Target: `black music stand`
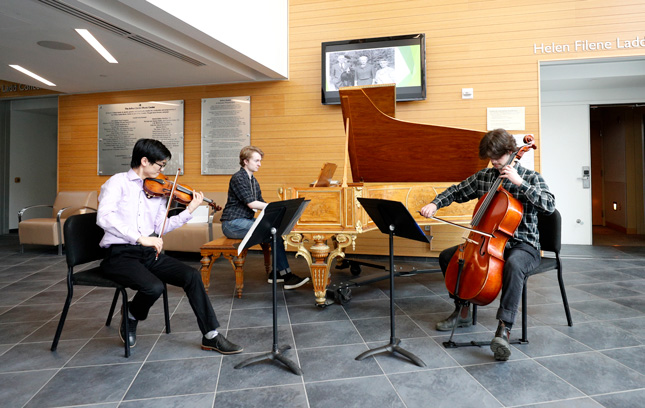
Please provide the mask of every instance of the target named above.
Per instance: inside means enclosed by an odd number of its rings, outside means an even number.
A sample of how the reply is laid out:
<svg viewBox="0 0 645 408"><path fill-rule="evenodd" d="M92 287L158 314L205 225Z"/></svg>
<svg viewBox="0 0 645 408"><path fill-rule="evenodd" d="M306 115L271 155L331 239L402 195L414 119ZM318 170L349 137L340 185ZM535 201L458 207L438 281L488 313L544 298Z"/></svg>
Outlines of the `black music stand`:
<svg viewBox="0 0 645 408"><path fill-rule="evenodd" d="M289 233L310 201L303 198L294 199L269 203L260 214L238 248L238 253L249 247L265 242L270 237L275 249L277 244L277 237ZM296 375L302 375L302 370L298 365L283 355L283 352L291 348L288 344L279 348L278 343L277 310L277 262L274 249L272 253L272 265L273 269L272 276L273 318L273 342L272 351L256 356L251 357L236 365L235 369L242 368L253 363L265 360L277 360L284 364Z"/></svg>
<svg viewBox="0 0 645 408"><path fill-rule="evenodd" d="M410 360L419 367L426 367L425 363L415 355L399 346L401 340L395 337L394 289L394 260L393 239L395 235L400 237L414 240L429 243L430 239L426 236L407 209L401 202L388 200L365 198L358 198L358 200L382 233L389 235L390 264L390 318L391 332L390 343L387 345L368 350L359 355L355 359L359 361L367 357L384 352L394 353L397 352Z"/></svg>

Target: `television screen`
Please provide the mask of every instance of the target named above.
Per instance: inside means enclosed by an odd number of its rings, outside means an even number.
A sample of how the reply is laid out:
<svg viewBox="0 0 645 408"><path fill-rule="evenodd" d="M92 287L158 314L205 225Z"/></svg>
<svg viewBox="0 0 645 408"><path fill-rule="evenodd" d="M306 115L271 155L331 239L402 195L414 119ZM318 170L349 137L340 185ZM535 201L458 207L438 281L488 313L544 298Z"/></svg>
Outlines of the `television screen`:
<svg viewBox="0 0 645 408"><path fill-rule="evenodd" d="M396 84L396 101L424 100L426 96L425 65L425 34L413 34L396 36L328 42L322 42L322 104L340 104L338 89L345 86L368 85L392 83Z"/></svg>

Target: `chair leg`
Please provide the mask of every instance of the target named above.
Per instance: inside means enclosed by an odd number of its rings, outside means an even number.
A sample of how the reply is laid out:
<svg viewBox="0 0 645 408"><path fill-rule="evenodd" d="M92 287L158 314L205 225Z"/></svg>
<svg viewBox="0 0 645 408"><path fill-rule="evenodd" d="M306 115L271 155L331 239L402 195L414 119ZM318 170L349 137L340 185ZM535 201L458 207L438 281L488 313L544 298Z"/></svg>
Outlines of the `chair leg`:
<svg viewBox="0 0 645 408"><path fill-rule="evenodd" d="M557 275L559 283L562 298L567 319L568 326L572 326L572 320L570 311L567 297L564 285L562 274L562 269L561 264L559 258L558 260Z"/></svg>
<svg viewBox="0 0 645 408"><path fill-rule="evenodd" d="M476 326L477 322L477 305L473 304L472 322L473 326Z"/></svg>
<svg viewBox="0 0 645 408"><path fill-rule="evenodd" d="M266 274L269 275L271 271L271 247L269 243L260 243L263 252L264 258L264 262L265 266Z"/></svg>
<svg viewBox="0 0 645 408"><path fill-rule="evenodd" d="M62 256L62 243L59 243L58 246L58 255L61 256Z"/></svg>
<svg viewBox="0 0 645 408"><path fill-rule="evenodd" d="M73 290L68 290L68 293L61 316L55 335L51 348L51 351L56 351L57 347L62 331L66 318L71 302L73 294Z"/></svg>
<svg viewBox="0 0 645 408"><path fill-rule="evenodd" d="M123 314L122 318L125 322L125 329L126 335L124 341L125 358L129 358L131 353L130 354L130 349L128 336L129 330L129 323L127 318L129 310L128 309L128 302L127 293L124 287L118 291L121 292L123 304ZM120 326L119 329L120 331Z"/></svg>
<svg viewBox="0 0 645 408"><path fill-rule="evenodd" d="M169 309L168 304L168 298L167 287L165 283L164 284L163 298L164 308L165 323L166 329L166 333L168 334L171 332L170 325Z"/></svg>
<svg viewBox="0 0 645 408"><path fill-rule="evenodd" d="M115 309L117 301L119 296L120 290L116 288L115 292L111 306L106 322L106 326L110 326L112 318L114 314Z"/></svg>
<svg viewBox="0 0 645 408"><path fill-rule="evenodd" d="M520 339L520 343L528 343L527 332L527 281L525 280L524 282L522 296L522 336Z"/></svg>

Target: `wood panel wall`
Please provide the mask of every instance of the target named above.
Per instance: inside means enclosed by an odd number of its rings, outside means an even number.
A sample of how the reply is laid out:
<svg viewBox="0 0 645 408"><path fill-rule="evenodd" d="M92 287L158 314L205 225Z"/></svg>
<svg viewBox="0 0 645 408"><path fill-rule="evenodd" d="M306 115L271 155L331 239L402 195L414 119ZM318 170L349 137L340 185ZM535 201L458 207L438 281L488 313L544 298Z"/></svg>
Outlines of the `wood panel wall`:
<svg viewBox="0 0 645 408"><path fill-rule="evenodd" d="M96 175L98 105L170 99L185 100L185 174L181 182L204 191L226 191L229 176L200 176L200 99L207 98L251 95L251 142L265 151L262 169L256 174L268 202L278 200L277 189L284 185L304 185L313 182L323 162L336 162L342 169L345 142L340 107L320 105L320 42L416 33L426 33L427 100L397 104L397 117L408 121L486 130L486 107L526 107L526 133L534 133L537 140L536 167L539 171L539 61L587 58L615 57L645 54L645 47L616 49L616 37L632 40L645 37L645 3L641 0L521 0L514 2L499 0L289 0L289 81L186 87L61 96L59 107L59 190L98 190L107 177ZM577 40L596 42L613 41L613 49L604 51L572 51L565 53L534 53L534 44L572 44ZM427 248L418 249L412 243L408 249L403 248L401 254L427 256ZM474 88L474 100L461 100L461 88ZM438 153L420 141L419 148L427 149L429 158Z"/></svg>

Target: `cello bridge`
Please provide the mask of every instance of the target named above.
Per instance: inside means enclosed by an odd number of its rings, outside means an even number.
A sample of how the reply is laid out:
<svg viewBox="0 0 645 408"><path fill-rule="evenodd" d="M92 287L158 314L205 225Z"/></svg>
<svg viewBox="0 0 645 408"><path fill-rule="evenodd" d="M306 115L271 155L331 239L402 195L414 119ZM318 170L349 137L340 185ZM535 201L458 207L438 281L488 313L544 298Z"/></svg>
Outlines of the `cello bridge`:
<svg viewBox="0 0 645 408"><path fill-rule="evenodd" d="M477 245L479 245L479 242L471 239L469 238L465 238L467 242Z"/></svg>

